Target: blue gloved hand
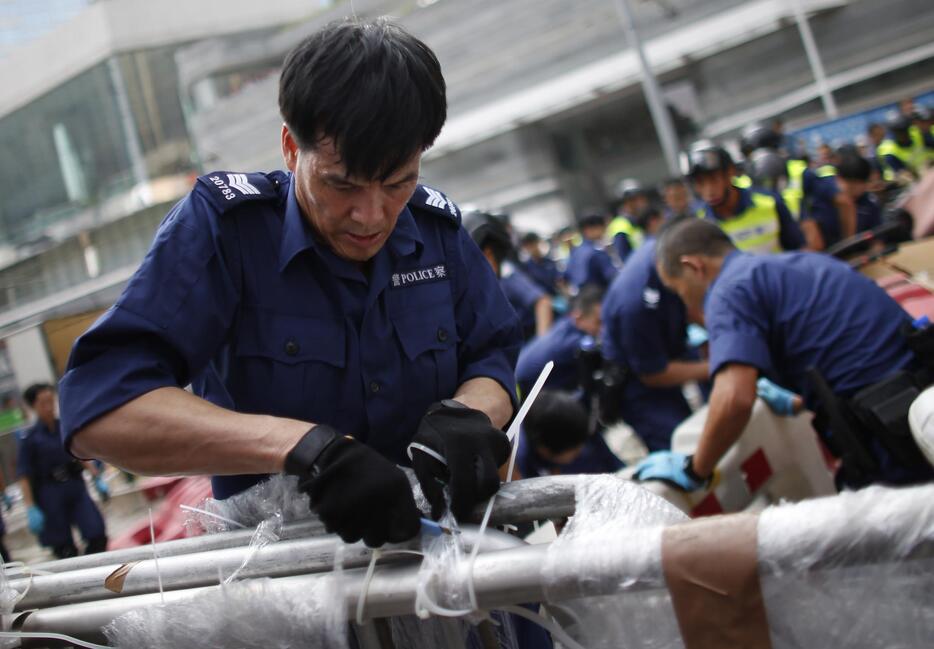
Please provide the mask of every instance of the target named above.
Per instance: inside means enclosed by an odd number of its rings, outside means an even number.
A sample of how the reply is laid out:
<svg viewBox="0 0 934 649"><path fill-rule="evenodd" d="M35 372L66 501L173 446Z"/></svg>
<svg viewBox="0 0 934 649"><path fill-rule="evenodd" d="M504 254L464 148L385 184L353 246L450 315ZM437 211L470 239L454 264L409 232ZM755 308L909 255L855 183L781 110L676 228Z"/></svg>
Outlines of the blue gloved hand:
<svg viewBox="0 0 934 649"><path fill-rule="evenodd" d="M103 500L108 500L110 496L110 491L109 486L102 476L99 475L94 478L94 484L96 489Z"/></svg>
<svg viewBox="0 0 934 649"><path fill-rule="evenodd" d="M757 380L757 395L764 400L776 414L783 416L792 416L794 413L794 402L796 394L777 385L766 378L762 377Z"/></svg>
<svg viewBox="0 0 934 649"><path fill-rule="evenodd" d="M557 296L552 297L552 307L556 314L562 315L567 313L569 309L569 305L568 301L565 297L560 295L555 295Z"/></svg>
<svg viewBox="0 0 934 649"><path fill-rule="evenodd" d="M709 338L707 330L702 326L692 323L687 326L687 339L689 347L699 347L705 343L708 342Z"/></svg>
<svg viewBox="0 0 934 649"><path fill-rule="evenodd" d="M40 535L44 528L45 518L44 514L38 506L33 505L28 508L27 512L28 528L34 535Z"/></svg>
<svg viewBox="0 0 934 649"><path fill-rule="evenodd" d="M691 456L671 451L658 451L651 454L639 463L633 476L637 481L658 480L663 481L676 488L690 492L707 486L709 480L697 476L691 468Z"/></svg>
<svg viewBox="0 0 934 649"><path fill-rule="evenodd" d="M12 499L7 493L3 492L2 497L3 504L6 510L6 511L10 511L13 505Z"/></svg>

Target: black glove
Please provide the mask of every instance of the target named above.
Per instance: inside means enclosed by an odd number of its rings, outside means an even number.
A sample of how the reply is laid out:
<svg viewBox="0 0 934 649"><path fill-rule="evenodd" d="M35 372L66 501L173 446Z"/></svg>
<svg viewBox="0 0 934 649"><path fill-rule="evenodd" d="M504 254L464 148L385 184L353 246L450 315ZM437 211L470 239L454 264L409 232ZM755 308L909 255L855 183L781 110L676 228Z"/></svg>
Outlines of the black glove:
<svg viewBox="0 0 934 649"><path fill-rule="evenodd" d="M487 415L455 401L445 400L430 407L421 421L412 442L426 446L446 459L447 467L430 455L415 448L411 449L412 465L424 493L431 506L433 518L437 520L445 510L443 482L450 486L451 509L456 519L465 520L477 503L494 495L500 486L498 467L508 459L511 448L508 438L503 431L493 426Z"/></svg>
<svg viewBox="0 0 934 649"><path fill-rule="evenodd" d="M413 537L419 532L421 514L415 504L409 481L401 469L373 449L348 437L341 436L329 426L319 425L307 433L286 457L285 472L299 476L299 489L309 495L312 508L323 522L328 532L337 533L343 541L350 543L363 539L367 546L378 547L388 542L403 542Z"/></svg>

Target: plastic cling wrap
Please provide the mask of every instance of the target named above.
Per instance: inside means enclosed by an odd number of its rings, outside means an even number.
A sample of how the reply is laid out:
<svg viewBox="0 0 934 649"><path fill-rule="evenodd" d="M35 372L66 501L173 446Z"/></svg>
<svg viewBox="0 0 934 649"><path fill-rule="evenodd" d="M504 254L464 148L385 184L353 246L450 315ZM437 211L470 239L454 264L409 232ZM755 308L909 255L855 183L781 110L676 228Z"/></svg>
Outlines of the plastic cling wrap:
<svg viewBox="0 0 934 649"><path fill-rule="evenodd" d="M214 533L255 526L272 517L279 517L283 523L313 518L307 495L298 490L296 477L277 474L241 493L223 500L207 499L198 507L208 514L196 511L192 512L188 523L201 527L205 532Z"/></svg>
<svg viewBox="0 0 934 649"><path fill-rule="evenodd" d="M346 649L346 616L337 585L333 578L318 579L301 597L282 598L267 578L232 583L185 600L161 606L137 609L118 618L104 630L110 644L125 649L217 649L290 649L298 647L314 647L318 649Z"/></svg>

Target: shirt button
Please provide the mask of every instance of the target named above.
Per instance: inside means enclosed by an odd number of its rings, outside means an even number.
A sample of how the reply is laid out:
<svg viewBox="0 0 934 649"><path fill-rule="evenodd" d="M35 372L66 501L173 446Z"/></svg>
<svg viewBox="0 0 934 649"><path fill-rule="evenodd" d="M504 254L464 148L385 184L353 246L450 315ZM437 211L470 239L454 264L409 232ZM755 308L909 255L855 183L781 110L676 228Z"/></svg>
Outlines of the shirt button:
<svg viewBox="0 0 934 649"><path fill-rule="evenodd" d="M295 340L289 339L285 344L284 348L285 352L288 356L294 356L298 354L300 350L300 346Z"/></svg>
<svg viewBox="0 0 934 649"><path fill-rule="evenodd" d="M442 343L447 341L448 337L448 332L443 328L439 328L437 332L437 340Z"/></svg>
<svg viewBox="0 0 934 649"><path fill-rule="evenodd" d="M379 392L380 391L380 387L379 383L375 381L371 381L369 385L370 391L375 394Z"/></svg>

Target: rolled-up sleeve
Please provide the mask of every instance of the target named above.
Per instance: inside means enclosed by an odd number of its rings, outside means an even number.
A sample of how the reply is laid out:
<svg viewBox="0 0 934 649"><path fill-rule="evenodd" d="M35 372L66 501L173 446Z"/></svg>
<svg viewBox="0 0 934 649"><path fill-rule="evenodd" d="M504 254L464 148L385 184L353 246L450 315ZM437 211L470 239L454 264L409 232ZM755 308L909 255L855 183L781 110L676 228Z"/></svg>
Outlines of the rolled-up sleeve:
<svg viewBox="0 0 934 649"><path fill-rule="evenodd" d="M518 317L506 298L489 264L477 246L462 228L458 232L456 246L460 254L457 272L454 279L456 283L455 313L459 341L458 351L459 385L472 378L487 377L496 380L510 396L514 409L518 403L516 393L515 370L522 338Z"/></svg>
<svg viewBox="0 0 934 649"><path fill-rule="evenodd" d="M766 311L756 298L747 283L730 282L715 285L708 297L705 307L705 319L709 336L710 372L711 378L727 364L736 363L752 366L767 374L772 373L772 361L768 344Z"/></svg>
<svg viewBox="0 0 934 649"><path fill-rule="evenodd" d="M238 301L238 291L220 244L216 218L206 201L193 192L173 208L161 225L150 250L118 300L74 345L66 372L59 385L62 439L67 450L74 434L95 419L144 394L161 387L186 385L208 364L226 336Z"/></svg>

